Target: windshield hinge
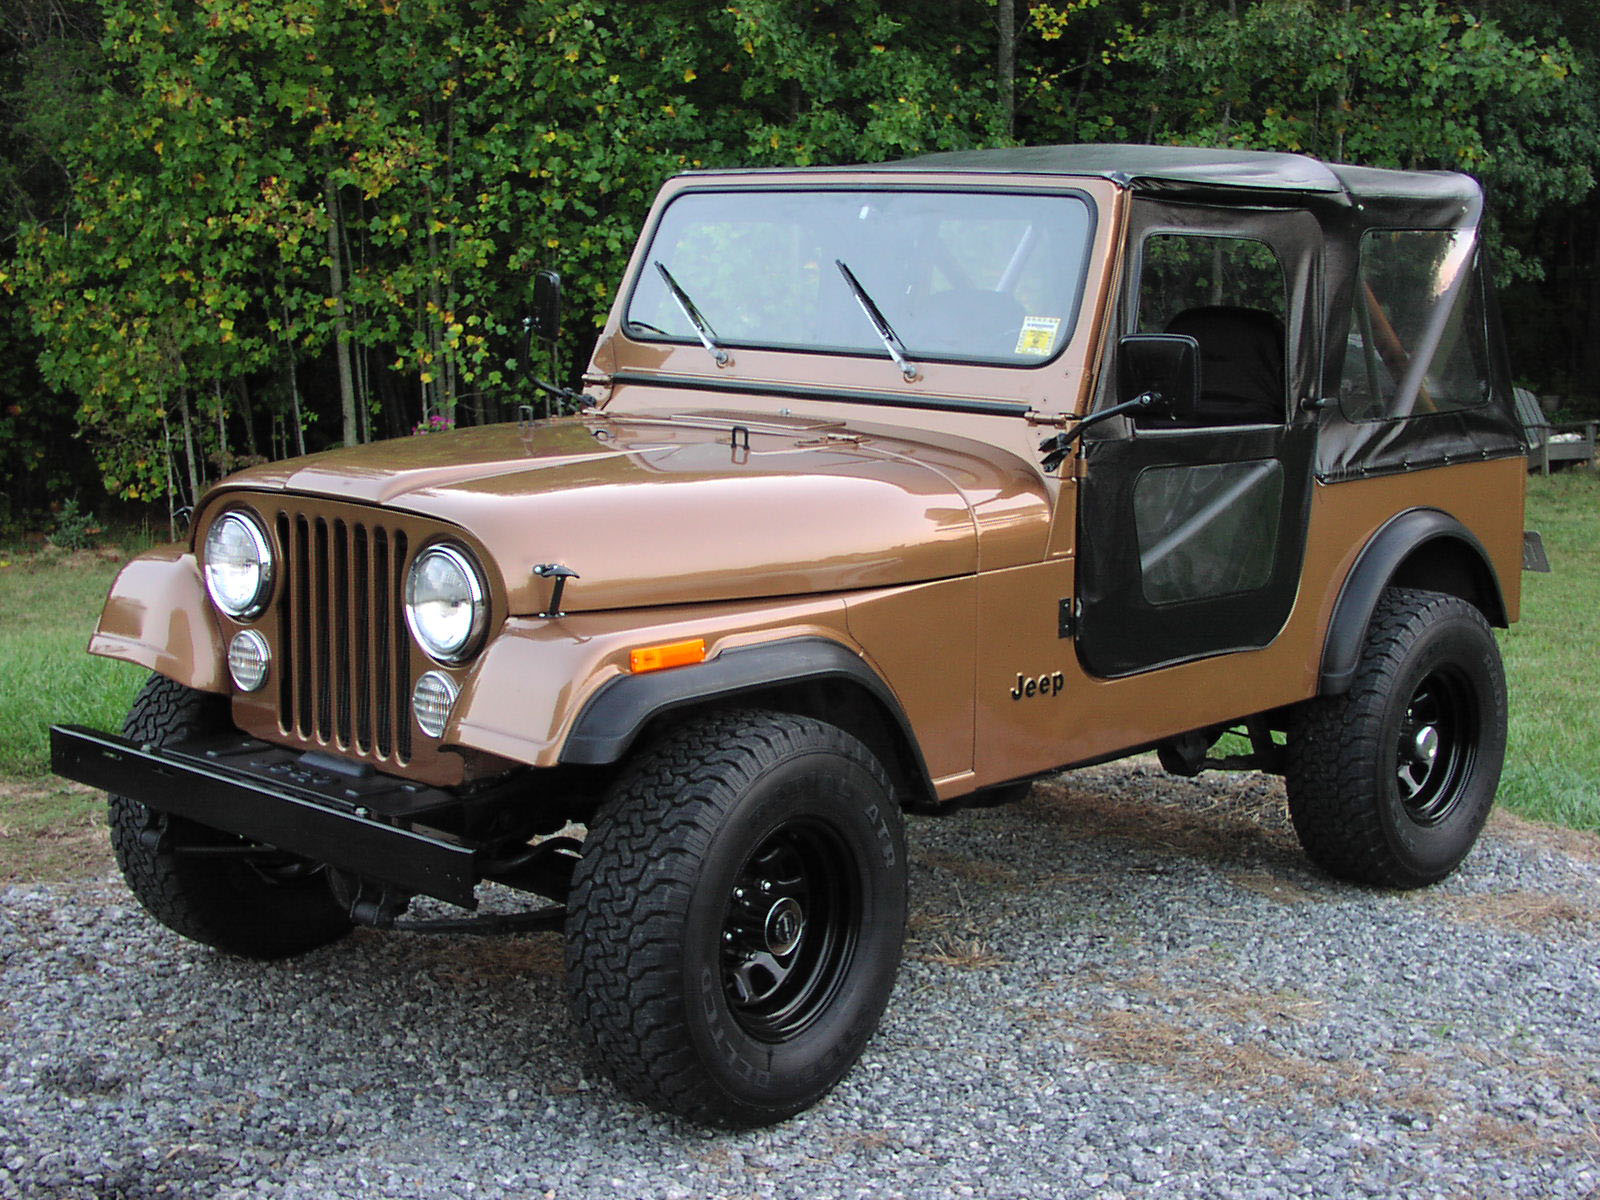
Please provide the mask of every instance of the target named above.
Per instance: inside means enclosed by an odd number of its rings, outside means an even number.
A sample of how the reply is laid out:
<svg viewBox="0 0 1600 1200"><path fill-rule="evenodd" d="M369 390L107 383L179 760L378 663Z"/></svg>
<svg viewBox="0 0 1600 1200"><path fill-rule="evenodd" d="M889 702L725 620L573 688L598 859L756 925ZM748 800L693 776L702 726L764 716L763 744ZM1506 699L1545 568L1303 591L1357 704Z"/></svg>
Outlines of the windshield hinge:
<svg viewBox="0 0 1600 1200"><path fill-rule="evenodd" d="M1030 410L1023 415L1027 423L1034 426L1045 426L1053 428L1065 428L1068 423L1078 420L1074 414L1049 414Z"/></svg>

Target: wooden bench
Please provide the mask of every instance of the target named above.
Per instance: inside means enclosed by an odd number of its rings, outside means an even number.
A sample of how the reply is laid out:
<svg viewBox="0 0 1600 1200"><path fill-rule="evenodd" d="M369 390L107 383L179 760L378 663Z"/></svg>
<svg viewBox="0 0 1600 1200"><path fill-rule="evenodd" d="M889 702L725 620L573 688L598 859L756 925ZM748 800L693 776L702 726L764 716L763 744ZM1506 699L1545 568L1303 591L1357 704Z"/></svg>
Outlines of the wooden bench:
<svg viewBox="0 0 1600 1200"><path fill-rule="evenodd" d="M1525 429L1529 446L1528 457L1529 471L1537 470L1546 475L1570 464L1591 465L1595 457L1598 421L1575 422L1558 424L1550 422L1534 394L1524 388L1514 388L1517 411Z"/></svg>

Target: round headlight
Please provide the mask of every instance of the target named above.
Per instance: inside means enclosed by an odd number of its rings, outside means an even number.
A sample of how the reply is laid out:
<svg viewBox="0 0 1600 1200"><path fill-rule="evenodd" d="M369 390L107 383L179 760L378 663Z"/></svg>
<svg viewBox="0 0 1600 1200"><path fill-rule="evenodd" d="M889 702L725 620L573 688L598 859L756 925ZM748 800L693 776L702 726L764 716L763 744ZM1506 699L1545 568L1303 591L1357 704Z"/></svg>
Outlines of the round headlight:
<svg viewBox="0 0 1600 1200"><path fill-rule="evenodd" d="M264 530L254 519L238 510L226 513L211 525L204 544L204 571L207 589L214 603L230 616L243 619L254 617L262 611L270 594L273 565L271 547Z"/></svg>
<svg viewBox="0 0 1600 1200"><path fill-rule="evenodd" d="M476 650L486 626L488 613L485 587L476 567L463 551L451 545L436 545L417 555L406 579L405 609L408 625L415 639L431 657L446 662L460 662Z"/></svg>

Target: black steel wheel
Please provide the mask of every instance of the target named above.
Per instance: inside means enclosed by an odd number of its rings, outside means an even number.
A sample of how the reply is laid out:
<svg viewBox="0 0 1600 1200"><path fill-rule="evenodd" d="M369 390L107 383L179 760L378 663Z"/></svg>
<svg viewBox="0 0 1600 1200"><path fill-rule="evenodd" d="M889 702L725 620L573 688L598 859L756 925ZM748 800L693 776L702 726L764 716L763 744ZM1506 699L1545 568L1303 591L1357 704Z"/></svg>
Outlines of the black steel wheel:
<svg viewBox="0 0 1600 1200"><path fill-rule="evenodd" d="M832 826L798 819L779 826L752 852L730 893L722 931L722 979L730 1010L741 1028L756 1040L779 1044L800 1035L832 1003L857 951L863 892L856 874L837 869L853 856Z"/></svg>
<svg viewBox="0 0 1600 1200"><path fill-rule="evenodd" d="M1300 704L1291 722L1286 775L1290 814L1302 845L1313 860L1338 877L1387 886L1414 887L1436 882L1451 873L1473 846L1493 802L1505 751L1506 695L1503 670L1492 632L1476 608L1455 596L1413 589L1389 589L1383 594L1370 624L1355 679L1348 693Z"/></svg>
<svg viewBox="0 0 1600 1200"><path fill-rule="evenodd" d="M1405 709L1398 732L1395 771L1399 797L1409 817L1420 826L1435 825L1447 819L1462 799L1464 786L1475 766L1478 745L1479 703L1470 679L1460 669L1448 665L1421 680Z"/></svg>
<svg viewBox="0 0 1600 1200"><path fill-rule="evenodd" d="M273 959L302 953L343 937L352 927L344 909L335 902L324 872L318 865L151 808L131 798L109 796L109 822L116 861L132 893L153 917L182 936L242 957ZM159 675L152 675L136 698L124 724L124 733L138 742L159 745L226 727L227 699L192 689Z"/></svg>
<svg viewBox="0 0 1600 1200"><path fill-rule="evenodd" d="M810 718L768 712L723 712L696 717L664 732L618 781L591 825L569 899L567 962L569 998L577 1027L600 1065L626 1094L658 1108L717 1125L748 1126L778 1121L816 1102L849 1071L876 1027L897 973L906 913L906 864L900 815L889 779L877 759L850 733Z"/></svg>

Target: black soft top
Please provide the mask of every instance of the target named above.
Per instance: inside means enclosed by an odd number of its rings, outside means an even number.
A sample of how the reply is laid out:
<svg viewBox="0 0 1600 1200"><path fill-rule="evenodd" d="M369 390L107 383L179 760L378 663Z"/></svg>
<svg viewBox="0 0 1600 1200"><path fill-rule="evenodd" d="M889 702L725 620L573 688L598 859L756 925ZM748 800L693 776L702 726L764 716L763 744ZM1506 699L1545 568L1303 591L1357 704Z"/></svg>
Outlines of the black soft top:
<svg viewBox="0 0 1600 1200"><path fill-rule="evenodd" d="M1053 174L1104 177L1138 191L1174 195L1187 192L1209 193L1222 189L1262 192L1291 192L1347 205L1398 201L1404 204L1457 205L1475 218L1481 203L1479 184L1466 175L1444 171L1406 171L1327 163L1299 154L1229 149L1121 144L1077 144L936 153L865 168L872 170L947 171L978 174Z"/></svg>

